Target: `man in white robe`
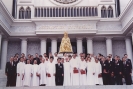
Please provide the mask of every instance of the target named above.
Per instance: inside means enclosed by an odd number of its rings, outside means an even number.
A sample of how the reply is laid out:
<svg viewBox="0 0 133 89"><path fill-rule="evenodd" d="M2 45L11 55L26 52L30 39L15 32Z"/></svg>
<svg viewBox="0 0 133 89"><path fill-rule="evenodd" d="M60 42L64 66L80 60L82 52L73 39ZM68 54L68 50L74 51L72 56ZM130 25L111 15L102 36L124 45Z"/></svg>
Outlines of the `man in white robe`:
<svg viewBox="0 0 133 89"><path fill-rule="evenodd" d="M102 72L101 64L99 62L97 58L95 60L95 64L94 62L95 66L94 64L95 72L95 76L94 74L95 77L94 79L95 81L96 86L97 84L99 85L103 85L103 81L101 76Z"/></svg>
<svg viewBox="0 0 133 89"><path fill-rule="evenodd" d="M39 66L38 73L40 77L40 84L41 86L45 86L47 84L46 71L46 64L44 59L42 59L42 62Z"/></svg>
<svg viewBox="0 0 133 89"><path fill-rule="evenodd" d="M25 63L23 62L24 60L21 56L20 61L17 65L17 74L16 87L20 87L23 86L23 79L24 75L23 75Z"/></svg>
<svg viewBox="0 0 133 89"><path fill-rule="evenodd" d="M39 65L37 64L37 60L34 60L34 65L32 65L32 86L39 86L39 80L38 71Z"/></svg>
<svg viewBox="0 0 133 89"><path fill-rule="evenodd" d="M95 70L94 66L95 68L94 64L95 63L91 61L91 58L87 58L87 83L86 81L87 85L95 85L95 81L94 80L95 76L94 75L95 73L94 68Z"/></svg>
<svg viewBox="0 0 133 89"><path fill-rule="evenodd" d="M71 85L79 85L79 64L75 54L73 54L73 57L70 62L71 68Z"/></svg>
<svg viewBox="0 0 133 89"><path fill-rule="evenodd" d="M55 63L53 63L53 57L51 57L50 60L50 62L48 62L46 70L47 74L47 85L45 86L55 86Z"/></svg>
<svg viewBox="0 0 133 89"><path fill-rule="evenodd" d="M83 56L82 55L81 60L79 64L80 76L80 85L86 85L86 61L85 61Z"/></svg>
<svg viewBox="0 0 133 89"><path fill-rule="evenodd" d="M56 51L54 54L54 59L53 61L56 65L57 63L58 56L56 55L58 55Z"/></svg>
<svg viewBox="0 0 133 89"><path fill-rule="evenodd" d="M70 63L68 58L66 58L66 62L64 64L64 82L63 86L70 86L71 84L71 70Z"/></svg>
<svg viewBox="0 0 133 89"><path fill-rule="evenodd" d="M23 86L31 86L31 82L32 72L32 65L30 64L30 60L27 60L27 64L25 64L24 69L24 74L23 72L24 76L24 81Z"/></svg>

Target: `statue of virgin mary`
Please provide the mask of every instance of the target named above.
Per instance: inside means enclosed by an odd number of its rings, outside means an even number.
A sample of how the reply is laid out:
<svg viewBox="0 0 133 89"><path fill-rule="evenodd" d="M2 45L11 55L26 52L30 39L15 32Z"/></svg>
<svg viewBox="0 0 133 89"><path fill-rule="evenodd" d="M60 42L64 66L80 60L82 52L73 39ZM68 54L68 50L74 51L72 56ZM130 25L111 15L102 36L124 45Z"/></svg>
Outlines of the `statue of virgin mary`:
<svg viewBox="0 0 133 89"><path fill-rule="evenodd" d="M72 53L73 52L71 44L70 39L68 36L68 33L66 31L64 34L64 38L63 36L60 46L59 54L60 53L64 53L64 52L68 53Z"/></svg>

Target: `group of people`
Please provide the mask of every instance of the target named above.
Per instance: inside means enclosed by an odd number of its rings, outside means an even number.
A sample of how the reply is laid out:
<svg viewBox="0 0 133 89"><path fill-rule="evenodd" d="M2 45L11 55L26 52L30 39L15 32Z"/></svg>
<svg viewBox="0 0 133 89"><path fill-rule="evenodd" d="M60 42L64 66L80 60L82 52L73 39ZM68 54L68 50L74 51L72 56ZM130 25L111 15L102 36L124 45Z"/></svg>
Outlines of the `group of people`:
<svg viewBox="0 0 133 89"><path fill-rule="evenodd" d="M19 58L19 54L15 54L15 56L10 58L10 61L6 63L5 73L7 76L7 86L15 86L19 87L24 86L65 86L84 85L115 85L115 84L119 85L123 85L123 78L128 86L132 84L132 77L131 79L132 71L132 63L127 54L124 54L124 56L121 60L119 56L115 55L114 59L110 53L107 57L105 57L99 53L98 56L93 56L95 55L91 54L80 53L79 56L75 53L74 53L70 55L64 52L62 57L59 57L57 53L53 53L55 54L53 56L50 52L48 56L45 52L43 56L36 53L35 56L29 54L27 58L26 57L24 53L23 52Z"/></svg>

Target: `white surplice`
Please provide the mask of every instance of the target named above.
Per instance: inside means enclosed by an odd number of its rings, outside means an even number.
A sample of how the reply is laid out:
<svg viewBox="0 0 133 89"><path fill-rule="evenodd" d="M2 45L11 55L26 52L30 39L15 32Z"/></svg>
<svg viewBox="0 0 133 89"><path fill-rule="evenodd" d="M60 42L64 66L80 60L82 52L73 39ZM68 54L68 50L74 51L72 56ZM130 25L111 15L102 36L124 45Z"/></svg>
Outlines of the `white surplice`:
<svg viewBox="0 0 133 89"><path fill-rule="evenodd" d="M31 86L31 77L32 69L32 65L30 64L25 64L24 69L24 79L23 86Z"/></svg>
<svg viewBox="0 0 133 89"><path fill-rule="evenodd" d="M40 85L43 84L47 84L46 71L46 63L41 63L39 66L38 73L40 76Z"/></svg>
<svg viewBox="0 0 133 89"><path fill-rule="evenodd" d="M79 69L79 62L77 58L74 59L73 57L70 62L71 70L71 85L79 85L79 73L73 73L74 67L77 67L75 68Z"/></svg>
<svg viewBox="0 0 133 89"><path fill-rule="evenodd" d="M39 65L35 64L33 65L32 66L32 75L33 73L32 80L32 86L39 86L39 77L37 76Z"/></svg>
<svg viewBox="0 0 133 89"><path fill-rule="evenodd" d="M98 78L98 75L103 72L102 71L101 65L98 61L98 63L95 63L95 73L94 77L95 75L94 81L95 79L95 84L98 84L103 85L103 81L102 78Z"/></svg>
<svg viewBox="0 0 133 89"><path fill-rule="evenodd" d="M87 85L95 85L95 80L94 82L95 75L94 77L93 73L95 73L95 72L94 68L95 70L94 66L95 68L94 62L87 62L87 83L86 81Z"/></svg>
<svg viewBox="0 0 133 89"><path fill-rule="evenodd" d="M23 80L23 75L25 63L23 62L19 62L17 65L17 74L16 87L20 87L23 86L23 81L22 78ZM20 76L18 76L18 74L19 72Z"/></svg>
<svg viewBox="0 0 133 89"><path fill-rule="evenodd" d="M71 84L71 74L70 76L71 72L70 62L66 62L62 65L64 65L64 82L63 86L70 86Z"/></svg>
<svg viewBox="0 0 133 89"><path fill-rule="evenodd" d="M52 76L51 77L47 77L47 85L45 86L55 86L55 74L54 76L55 72L55 63L51 62L53 63L49 62L47 63L46 72L48 73Z"/></svg>
<svg viewBox="0 0 133 89"><path fill-rule="evenodd" d="M86 82L86 74L81 74L81 71L80 74L80 85L87 85ZM80 61L79 66L79 70L83 70L86 71L86 61Z"/></svg>

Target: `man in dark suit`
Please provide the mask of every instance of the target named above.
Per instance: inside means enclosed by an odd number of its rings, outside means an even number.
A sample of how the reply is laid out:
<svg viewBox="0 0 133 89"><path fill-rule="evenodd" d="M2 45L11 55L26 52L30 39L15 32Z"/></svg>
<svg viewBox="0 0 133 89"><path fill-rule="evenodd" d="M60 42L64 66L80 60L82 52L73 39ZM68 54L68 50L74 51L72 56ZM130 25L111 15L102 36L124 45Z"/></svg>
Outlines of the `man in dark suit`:
<svg viewBox="0 0 133 89"><path fill-rule="evenodd" d="M38 65L41 63L39 57L38 53L36 53L35 56L36 57L32 60L36 60Z"/></svg>
<svg viewBox="0 0 133 89"><path fill-rule="evenodd" d="M16 77L16 65L13 61L13 57L11 57L9 62L6 63L5 74L7 77L7 86L6 84L7 87L11 86L15 86L16 82L15 84L16 79L15 81Z"/></svg>
<svg viewBox="0 0 133 89"><path fill-rule="evenodd" d="M109 56L108 55L107 60L108 60L106 66L107 64L108 76L108 85L115 85L114 72L114 61L111 61L111 57Z"/></svg>
<svg viewBox="0 0 133 89"><path fill-rule="evenodd" d="M102 73L103 83L104 85L108 85L108 63L107 65L108 62L104 56L101 60L101 63L100 61L102 68Z"/></svg>
<svg viewBox="0 0 133 89"><path fill-rule="evenodd" d="M121 61L119 56L116 56L115 59L114 69L115 81L117 84L118 85L123 85L122 80L122 61Z"/></svg>
<svg viewBox="0 0 133 89"><path fill-rule="evenodd" d="M62 63L61 65L61 59L59 57L57 60L58 63L54 66L56 66L55 79L56 85L58 86L62 86L63 85L63 81L64 77L63 79L64 73L64 68Z"/></svg>
<svg viewBox="0 0 133 89"><path fill-rule="evenodd" d="M122 67L123 69L123 75L125 79L126 83L126 85L131 85L132 83L132 77L131 79L132 71L132 64L130 59L128 59L128 55L126 54L124 54L122 66L124 67Z"/></svg>

